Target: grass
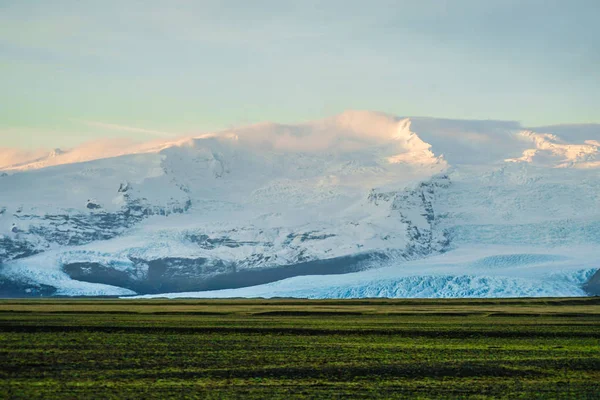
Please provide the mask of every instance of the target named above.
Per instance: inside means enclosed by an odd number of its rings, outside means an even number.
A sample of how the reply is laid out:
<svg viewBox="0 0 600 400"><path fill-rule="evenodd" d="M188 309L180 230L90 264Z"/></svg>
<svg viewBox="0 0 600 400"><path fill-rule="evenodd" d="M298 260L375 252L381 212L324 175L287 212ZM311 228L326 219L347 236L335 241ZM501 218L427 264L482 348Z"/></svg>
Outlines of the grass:
<svg viewBox="0 0 600 400"><path fill-rule="evenodd" d="M296 300L107 300L72 299L0 300L0 398L115 398L329 398L517 398L600 399L600 298L572 299L470 300L347 300L308 301Z"/></svg>

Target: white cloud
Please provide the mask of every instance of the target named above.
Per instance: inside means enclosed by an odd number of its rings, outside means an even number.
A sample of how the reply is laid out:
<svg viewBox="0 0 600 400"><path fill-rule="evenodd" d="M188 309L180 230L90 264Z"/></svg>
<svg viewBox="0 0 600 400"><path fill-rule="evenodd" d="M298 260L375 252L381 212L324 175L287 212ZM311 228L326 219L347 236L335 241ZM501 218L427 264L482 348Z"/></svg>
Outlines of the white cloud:
<svg viewBox="0 0 600 400"><path fill-rule="evenodd" d="M82 121L78 121L83 123L88 126L93 127L101 128L109 130L126 132L135 133L140 133L149 135L157 137L171 137L177 135L170 132L146 129L124 125L107 123L95 121L90 121L84 120Z"/></svg>

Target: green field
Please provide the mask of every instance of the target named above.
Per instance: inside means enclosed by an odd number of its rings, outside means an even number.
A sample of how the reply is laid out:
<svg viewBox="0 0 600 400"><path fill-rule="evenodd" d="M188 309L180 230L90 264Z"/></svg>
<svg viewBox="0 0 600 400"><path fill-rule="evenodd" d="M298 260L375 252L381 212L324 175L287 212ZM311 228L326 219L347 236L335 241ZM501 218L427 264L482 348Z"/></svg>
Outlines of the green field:
<svg viewBox="0 0 600 400"><path fill-rule="evenodd" d="M600 298L577 299L501 300L386 300L312 301L290 300L110 300L68 299L0 300L0 398L91 398L144 398L473 398L551 398L600 399Z"/></svg>

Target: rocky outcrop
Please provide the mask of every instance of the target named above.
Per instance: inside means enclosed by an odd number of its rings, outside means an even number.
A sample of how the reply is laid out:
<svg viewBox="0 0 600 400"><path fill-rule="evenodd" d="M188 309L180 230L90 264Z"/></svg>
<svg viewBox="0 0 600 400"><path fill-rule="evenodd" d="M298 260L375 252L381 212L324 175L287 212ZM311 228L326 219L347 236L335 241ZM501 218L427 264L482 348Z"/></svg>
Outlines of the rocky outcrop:
<svg viewBox="0 0 600 400"><path fill-rule="evenodd" d="M444 252L450 248L450 236L448 231L442 227L442 222L445 217L442 213L437 212L435 208L435 200L440 192L449 188L451 184L450 178L446 175L442 174L420 183L413 189L408 189L396 192L381 193L374 190L369 194L368 200L378 206L389 205L393 215L397 215L405 227L408 240L407 245L403 251L404 257L411 258Z"/></svg>
<svg viewBox="0 0 600 400"><path fill-rule="evenodd" d="M1 236L0 239L0 267L2 263L8 261L12 259L16 259L28 257L39 253L44 250L40 248L33 243L23 240L16 239L5 236Z"/></svg>
<svg viewBox="0 0 600 400"><path fill-rule="evenodd" d="M600 269L584 284L583 288L586 292L587 293L592 296L600 296Z"/></svg>
<svg viewBox="0 0 600 400"><path fill-rule="evenodd" d="M11 229L12 237L5 236L0 238L0 264L10 260L30 256L44 251L53 244L64 246L75 246L82 245L96 241L112 239L120 235L143 219L153 215L168 215L178 213L185 213L191 206L191 199L183 203L176 203L168 207L151 205L144 199L127 200L126 205L116 212L103 211L101 206L91 201L86 205L90 212L73 211L60 214L50 214L42 215L15 213L12 217L17 221Z"/></svg>
<svg viewBox="0 0 600 400"><path fill-rule="evenodd" d="M251 268L239 269L236 263L204 258L183 258L173 257L151 260L131 259L133 267L127 271L98 263L75 263L64 265L63 270L73 279L86 282L107 284L127 288L141 294L213 290L236 288L264 284L296 276L341 274L360 271L372 264L386 260L388 255L381 253L367 253L321 260L315 260L268 268Z"/></svg>
<svg viewBox="0 0 600 400"><path fill-rule="evenodd" d="M55 287L48 285L42 284L27 280L16 280L2 275L2 268L0 265L0 293L2 298L10 298L17 297L15 298L31 297L48 297L53 295L58 291Z"/></svg>

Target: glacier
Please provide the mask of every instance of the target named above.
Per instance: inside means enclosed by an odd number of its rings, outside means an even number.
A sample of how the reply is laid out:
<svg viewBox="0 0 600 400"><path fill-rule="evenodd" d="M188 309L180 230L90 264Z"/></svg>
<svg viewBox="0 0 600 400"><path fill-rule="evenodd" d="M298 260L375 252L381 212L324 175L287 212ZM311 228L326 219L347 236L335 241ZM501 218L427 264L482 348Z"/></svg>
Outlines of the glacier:
<svg viewBox="0 0 600 400"><path fill-rule="evenodd" d="M335 276L321 276L317 279L313 276L295 277L267 284L245 288L198 292L169 293L154 295L134 296L138 298L237 298L242 297L263 298L291 297L316 299L339 298L443 298L522 297L585 296L587 292L581 287L597 272L597 268L585 267L590 262L596 266L600 260L600 254L592 249L578 249L579 254L586 256L579 259L566 257L560 251L553 255L545 253L519 254L511 253L517 250L532 250L497 247L493 249L473 247L458 250L421 260L405 262L400 269L397 263L371 270Z"/></svg>
<svg viewBox="0 0 600 400"><path fill-rule="evenodd" d="M289 297L324 298L365 297L482 297L579 296L600 294L600 125L528 128L511 121L472 121L392 116L368 111L349 111L327 119L294 125L269 123L140 144L99 145L32 153L0 152L0 296Z"/></svg>

